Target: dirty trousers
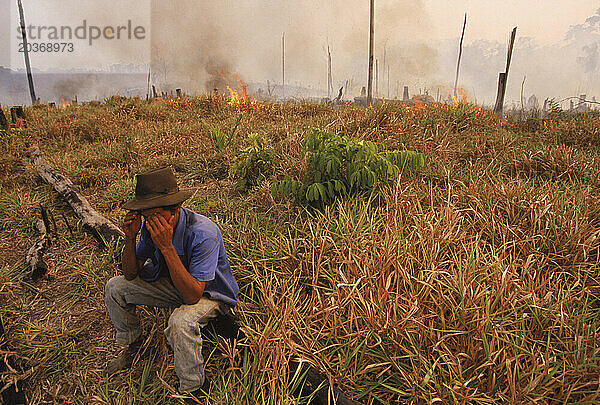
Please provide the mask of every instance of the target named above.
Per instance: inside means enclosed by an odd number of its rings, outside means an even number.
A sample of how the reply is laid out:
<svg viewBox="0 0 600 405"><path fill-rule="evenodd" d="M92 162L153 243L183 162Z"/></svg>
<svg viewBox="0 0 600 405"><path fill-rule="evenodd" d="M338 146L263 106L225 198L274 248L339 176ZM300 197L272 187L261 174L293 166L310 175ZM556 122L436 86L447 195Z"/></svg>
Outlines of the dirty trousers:
<svg viewBox="0 0 600 405"><path fill-rule="evenodd" d="M122 275L110 279L107 283L105 289L105 299L108 312L116 330L116 339L119 344L128 345L136 340L142 333L139 317L136 312L136 305L142 305L150 307L175 308L168 320L168 326L164 332L168 342L174 351L174 369L179 379L181 392L191 392L201 387L204 382L204 360L202 354L202 345L201 328L220 313L224 314L230 312L229 306L222 302L203 297L195 305L186 305L181 296L168 278L161 278L153 282L147 282L137 278L131 281L126 280Z"/></svg>

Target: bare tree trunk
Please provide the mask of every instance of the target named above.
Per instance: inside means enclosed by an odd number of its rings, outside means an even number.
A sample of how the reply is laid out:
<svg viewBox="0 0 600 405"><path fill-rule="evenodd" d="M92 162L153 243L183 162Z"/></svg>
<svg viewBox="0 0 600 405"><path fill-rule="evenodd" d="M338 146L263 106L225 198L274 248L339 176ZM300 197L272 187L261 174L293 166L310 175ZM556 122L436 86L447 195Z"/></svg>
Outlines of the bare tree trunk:
<svg viewBox="0 0 600 405"><path fill-rule="evenodd" d="M467 13L465 13L464 20L460 42L459 47L459 52L457 66L455 79L454 90L454 96L457 100L458 96L457 91L459 75L459 72L461 60L463 47L463 43L465 31L467 20Z"/></svg>
<svg viewBox="0 0 600 405"><path fill-rule="evenodd" d="M387 71L387 98L390 99L390 68L388 64Z"/></svg>
<svg viewBox="0 0 600 405"><path fill-rule="evenodd" d="M373 70L373 57L374 35L374 0L370 0L370 18L369 51L368 79L367 88L367 104L371 105L372 101L372 92Z"/></svg>
<svg viewBox="0 0 600 405"><path fill-rule="evenodd" d="M30 94L32 100L32 104L37 104L37 99L35 93L34 84L31 69L29 55L28 45L26 31L26 27L22 4L22 0L17 0L20 18L21 30L23 45L24 56Z"/></svg>
<svg viewBox="0 0 600 405"><path fill-rule="evenodd" d="M498 87L498 92L495 106L494 111L497 116L502 117L504 100L506 88L507 79L511 61L514 43L517 30L516 26L512 31L509 43L507 58L506 69L504 73L500 73Z"/></svg>
<svg viewBox="0 0 600 405"><path fill-rule="evenodd" d="M522 82L521 91L521 110L524 111L524 86L526 78L526 76L524 76L524 78Z"/></svg>
<svg viewBox="0 0 600 405"><path fill-rule="evenodd" d="M376 99L379 95L378 87L379 79L378 60L379 59L375 59L375 83L376 81L375 90L375 97Z"/></svg>
<svg viewBox="0 0 600 405"><path fill-rule="evenodd" d="M147 79L147 88L146 101L148 101L150 96L150 89L151 71L149 67L149 69Z"/></svg>
<svg viewBox="0 0 600 405"><path fill-rule="evenodd" d="M333 92L332 74L331 61L331 55L329 45L327 46L328 60L328 75L327 79L328 85L328 99L331 99L331 96Z"/></svg>
<svg viewBox="0 0 600 405"><path fill-rule="evenodd" d="M282 100L285 96L285 33L283 33L282 36Z"/></svg>

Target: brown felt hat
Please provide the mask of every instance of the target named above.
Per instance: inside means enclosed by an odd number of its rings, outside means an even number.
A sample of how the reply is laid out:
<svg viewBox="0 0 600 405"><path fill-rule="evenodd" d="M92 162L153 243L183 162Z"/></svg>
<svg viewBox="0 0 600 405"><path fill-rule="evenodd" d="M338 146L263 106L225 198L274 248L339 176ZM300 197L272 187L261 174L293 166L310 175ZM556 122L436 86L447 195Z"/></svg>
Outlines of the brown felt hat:
<svg viewBox="0 0 600 405"><path fill-rule="evenodd" d="M182 202L191 197L194 189L179 189L174 173L170 167L165 167L136 175L136 182L135 197L122 205L122 208L129 210L142 210L165 206L174 205Z"/></svg>

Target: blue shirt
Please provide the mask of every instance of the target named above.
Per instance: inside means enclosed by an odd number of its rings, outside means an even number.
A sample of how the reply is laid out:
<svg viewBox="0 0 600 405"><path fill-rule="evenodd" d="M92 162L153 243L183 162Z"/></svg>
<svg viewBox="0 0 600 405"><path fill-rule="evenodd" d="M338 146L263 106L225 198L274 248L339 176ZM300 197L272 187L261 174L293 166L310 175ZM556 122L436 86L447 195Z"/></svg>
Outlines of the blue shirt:
<svg viewBox="0 0 600 405"><path fill-rule="evenodd" d="M231 306L236 306L239 288L232 274L226 253L221 232L215 223L206 217L182 207L177 225L173 234L173 244L182 263L188 272L198 281L207 282L204 293L212 299L221 301ZM162 275L169 276L168 270L164 257L153 241L144 221L142 225L140 239L136 246L136 256L141 260L152 260L140 270L139 277L143 280L150 282L155 281Z"/></svg>

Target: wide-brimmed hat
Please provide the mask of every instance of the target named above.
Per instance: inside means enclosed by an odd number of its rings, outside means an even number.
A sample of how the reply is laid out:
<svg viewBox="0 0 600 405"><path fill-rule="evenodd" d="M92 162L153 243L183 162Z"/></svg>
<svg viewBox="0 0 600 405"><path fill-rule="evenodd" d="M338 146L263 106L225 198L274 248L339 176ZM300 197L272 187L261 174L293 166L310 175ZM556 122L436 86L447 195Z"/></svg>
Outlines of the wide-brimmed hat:
<svg viewBox="0 0 600 405"><path fill-rule="evenodd" d="M122 208L129 210L141 210L178 204L189 198L193 193L194 189L179 189L174 173L170 167L165 167L140 174L136 174L136 180L135 197L122 205Z"/></svg>

